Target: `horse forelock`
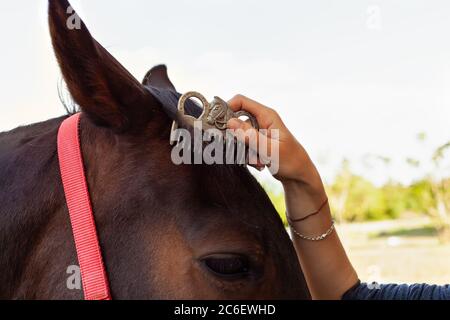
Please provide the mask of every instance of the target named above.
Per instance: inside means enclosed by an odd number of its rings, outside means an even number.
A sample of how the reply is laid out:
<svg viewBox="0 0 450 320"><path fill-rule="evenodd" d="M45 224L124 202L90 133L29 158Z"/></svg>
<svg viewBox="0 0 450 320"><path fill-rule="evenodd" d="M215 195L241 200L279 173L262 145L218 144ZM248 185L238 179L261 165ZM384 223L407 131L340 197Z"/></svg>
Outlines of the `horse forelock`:
<svg viewBox="0 0 450 320"><path fill-rule="evenodd" d="M146 85L145 87L153 96L160 104L162 109L168 117L172 120L176 120L177 109L178 107L178 102L182 94L167 88L162 88L154 86ZM187 100L185 107L185 113L192 116L196 117L200 116L202 112L202 108L198 104L191 100Z"/></svg>

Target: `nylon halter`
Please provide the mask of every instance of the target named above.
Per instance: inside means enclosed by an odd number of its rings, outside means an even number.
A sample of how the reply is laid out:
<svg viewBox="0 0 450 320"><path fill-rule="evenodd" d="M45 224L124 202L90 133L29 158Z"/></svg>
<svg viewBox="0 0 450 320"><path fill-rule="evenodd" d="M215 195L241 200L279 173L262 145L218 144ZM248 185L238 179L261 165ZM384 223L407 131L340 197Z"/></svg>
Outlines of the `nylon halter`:
<svg viewBox="0 0 450 320"><path fill-rule="evenodd" d="M81 149L79 132L80 112L65 120L60 126L57 139L58 156L62 182L69 214L81 273L81 277L85 300L111 300L107 274L105 270L100 247L91 203L85 174Z"/></svg>

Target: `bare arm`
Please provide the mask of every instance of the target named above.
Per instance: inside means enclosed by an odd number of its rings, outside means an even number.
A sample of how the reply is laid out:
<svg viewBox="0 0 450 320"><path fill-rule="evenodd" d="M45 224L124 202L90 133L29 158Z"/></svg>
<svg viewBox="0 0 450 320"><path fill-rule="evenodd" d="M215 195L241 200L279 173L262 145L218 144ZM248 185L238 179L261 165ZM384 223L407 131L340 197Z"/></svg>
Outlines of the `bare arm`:
<svg viewBox="0 0 450 320"><path fill-rule="evenodd" d="M294 220L305 217L310 213L317 211L327 198L319 173L305 150L286 127L280 117L275 111L248 98L240 95L230 100L228 105L236 111L241 110L248 111L256 117L261 129L279 129L279 163L277 163L278 171L273 176L281 181L284 188L287 208L289 217ZM348 258L336 232L334 232L321 241L308 241L294 235L294 244L313 299L341 299L344 293L358 282L358 277ZM319 236L329 229L332 223L330 209L327 203L319 213L302 221L292 223L291 227L301 234L308 236ZM254 130L253 134L259 137L259 143L274 143L270 134L265 136L251 128L250 124L233 118L228 124L229 129L235 129ZM256 167L262 167L265 162L261 161Z"/></svg>

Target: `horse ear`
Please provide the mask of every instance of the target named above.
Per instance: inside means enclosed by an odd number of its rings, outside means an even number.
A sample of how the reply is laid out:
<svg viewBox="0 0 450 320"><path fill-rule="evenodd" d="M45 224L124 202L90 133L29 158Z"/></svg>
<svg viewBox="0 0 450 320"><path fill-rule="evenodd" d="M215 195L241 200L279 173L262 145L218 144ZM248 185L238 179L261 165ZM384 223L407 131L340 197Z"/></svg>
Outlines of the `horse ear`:
<svg viewBox="0 0 450 320"><path fill-rule="evenodd" d="M144 78L143 83L143 85L149 86L153 86L165 89L169 89L175 91L177 90L169 78L167 70L167 67L164 65L159 65L154 67L148 72Z"/></svg>
<svg viewBox="0 0 450 320"><path fill-rule="evenodd" d="M116 131L123 132L131 127L136 128L147 123L152 113L152 107L159 105L151 94L103 47L93 38L83 22L72 8L69 2L65 0L49 0L49 24L54 51L69 91L75 101L81 108L96 124L110 127Z"/></svg>

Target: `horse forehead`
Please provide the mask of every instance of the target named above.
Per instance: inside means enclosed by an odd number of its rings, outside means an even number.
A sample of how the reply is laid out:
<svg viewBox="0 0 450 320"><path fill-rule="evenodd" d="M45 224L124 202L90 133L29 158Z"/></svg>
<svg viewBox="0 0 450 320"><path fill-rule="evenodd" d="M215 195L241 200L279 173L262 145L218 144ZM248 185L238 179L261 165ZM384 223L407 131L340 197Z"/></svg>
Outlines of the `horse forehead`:
<svg viewBox="0 0 450 320"><path fill-rule="evenodd" d="M195 192L198 196L195 200L195 209L183 215L188 222L188 229L196 236L219 233L223 234L236 235L232 230L239 230L239 234L246 234L254 238L261 239L266 225L271 222L270 215L277 215L270 203L264 201L264 192L257 186L253 189L251 194L248 190L253 188L250 182L246 183L242 178L239 173L230 172L225 179L206 175L199 179L209 182L202 186ZM246 238L237 236L233 238Z"/></svg>

